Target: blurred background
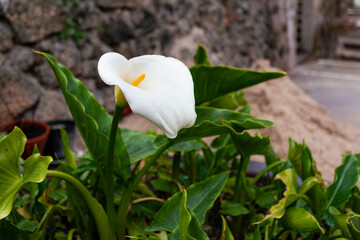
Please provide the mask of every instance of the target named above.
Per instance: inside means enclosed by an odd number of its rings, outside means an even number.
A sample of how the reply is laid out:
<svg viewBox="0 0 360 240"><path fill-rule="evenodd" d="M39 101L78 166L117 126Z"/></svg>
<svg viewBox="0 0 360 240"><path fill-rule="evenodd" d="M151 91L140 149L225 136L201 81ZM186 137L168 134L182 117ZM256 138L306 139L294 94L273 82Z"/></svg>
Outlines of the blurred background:
<svg viewBox="0 0 360 240"><path fill-rule="evenodd" d="M51 53L91 90L108 112L112 113L114 108L113 88L102 83L97 74L97 61L103 53L111 51L119 52L128 58L145 54L159 54L176 57L190 67L193 63L193 56L199 44L203 44L207 49L210 62L215 65L224 65L261 70L280 70L289 72L288 77L244 90L245 96L253 107L253 115L273 120L277 127L263 131L266 135L270 135L275 148L281 156L287 156L287 138L291 137L298 141L306 140L316 160L326 162L321 170L333 169L341 160L341 153L349 151L360 152L360 27L360 0L151 0L0 0L0 124L15 119L27 118L47 121L72 120L56 80L50 68L43 58L32 52L32 49ZM131 115L123 118L121 126L146 131L151 125Z"/></svg>

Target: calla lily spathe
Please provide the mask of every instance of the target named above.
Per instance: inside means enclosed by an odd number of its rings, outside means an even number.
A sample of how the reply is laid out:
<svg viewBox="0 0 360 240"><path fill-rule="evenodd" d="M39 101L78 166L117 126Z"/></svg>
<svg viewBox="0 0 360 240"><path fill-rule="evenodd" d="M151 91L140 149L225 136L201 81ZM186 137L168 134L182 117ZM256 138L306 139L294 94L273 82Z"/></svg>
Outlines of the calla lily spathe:
<svg viewBox="0 0 360 240"><path fill-rule="evenodd" d="M180 61L174 58L157 55L145 55L133 58L128 60L120 54L113 52L105 53L99 60L98 65L98 71L101 78L106 84L118 86L121 90L117 95L123 95L133 112L149 120L163 130L166 136L170 138L175 138L180 129L193 126L196 119L194 93L194 88L191 74L188 68Z"/></svg>

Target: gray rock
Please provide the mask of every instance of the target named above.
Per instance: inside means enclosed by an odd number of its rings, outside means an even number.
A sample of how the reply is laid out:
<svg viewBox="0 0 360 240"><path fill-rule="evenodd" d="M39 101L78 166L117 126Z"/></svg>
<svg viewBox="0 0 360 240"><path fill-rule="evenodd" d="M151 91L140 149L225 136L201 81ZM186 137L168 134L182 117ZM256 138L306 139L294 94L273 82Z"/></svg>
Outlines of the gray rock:
<svg viewBox="0 0 360 240"><path fill-rule="evenodd" d="M100 58L100 56L107 52L113 51L114 50L110 47L99 38L99 35L97 30L93 30L93 31L87 33L84 40L84 44L82 49L80 50L82 59L85 60L92 59L96 59Z"/></svg>
<svg viewBox="0 0 360 240"><path fill-rule="evenodd" d="M53 37L43 41L36 45L36 49L42 51L47 52L51 54L62 64L66 67L70 69L76 76L81 70L81 57L80 50L72 39L68 39L60 40L59 37Z"/></svg>
<svg viewBox="0 0 360 240"><path fill-rule="evenodd" d="M121 42L126 41L132 38L134 38L134 34L135 28L134 23L129 19L136 18L138 17L132 17L132 14L128 11L122 11L120 12L115 12L115 13L111 15L110 19L107 21L109 21L100 32L100 39L107 44L111 46L115 46Z"/></svg>
<svg viewBox="0 0 360 240"><path fill-rule="evenodd" d="M110 9L108 8L120 8L124 7L129 8L134 8L137 3L137 1L133 0L95 0L96 3L98 7Z"/></svg>
<svg viewBox="0 0 360 240"><path fill-rule="evenodd" d="M58 87L58 85L57 80L51 68L47 62L44 62L44 63L35 67L34 71L35 75L39 80L42 86L46 87L47 88L54 88Z"/></svg>
<svg viewBox="0 0 360 240"><path fill-rule="evenodd" d="M76 11L75 18L81 20L79 21L81 29L86 30L90 30L92 29L101 27L105 21L106 17L106 14L97 8L94 1L83 1Z"/></svg>
<svg viewBox="0 0 360 240"><path fill-rule="evenodd" d="M38 83L36 79L29 75L23 74L19 68L14 67L2 66L0 69L0 108L1 112L0 117L0 123L11 120L17 118L22 117L25 112L35 107L40 95L42 87Z"/></svg>
<svg viewBox="0 0 360 240"><path fill-rule="evenodd" d="M62 11L62 7L56 1L36 0L29 1L25 0L11 0L9 8L5 16L12 26L16 34L17 39L22 43L32 43L36 42L53 33L62 31L63 27L63 23L66 16Z"/></svg>
<svg viewBox="0 0 360 240"><path fill-rule="evenodd" d="M14 45L13 40L13 33L9 26L3 22L0 22L0 52L5 52L7 51Z"/></svg>
<svg viewBox="0 0 360 240"><path fill-rule="evenodd" d="M82 62L81 67L82 65L82 72L81 76L84 78L96 78L97 76L97 66L98 60L90 60Z"/></svg>
<svg viewBox="0 0 360 240"><path fill-rule="evenodd" d="M70 112L67 106L63 96L60 90L47 90L42 92L38 107L35 113L34 117L37 119L44 121L63 120L67 120L72 119Z"/></svg>
<svg viewBox="0 0 360 240"><path fill-rule="evenodd" d="M33 66L35 62L36 54L30 48L19 45L16 45L15 47L10 50L12 51L10 51L7 59L10 60L7 62L11 64L11 66L15 66L19 67L22 71L26 72L27 71Z"/></svg>
<svg viewBox="0 0 360 240"><path fill-rule="evenodd" d="M114 88L115 87L106 85L108 86L104 88L104 89L93 92L94 96L99 102L106 110L107 112L112 113L114 112L115 107Z"/></svg>

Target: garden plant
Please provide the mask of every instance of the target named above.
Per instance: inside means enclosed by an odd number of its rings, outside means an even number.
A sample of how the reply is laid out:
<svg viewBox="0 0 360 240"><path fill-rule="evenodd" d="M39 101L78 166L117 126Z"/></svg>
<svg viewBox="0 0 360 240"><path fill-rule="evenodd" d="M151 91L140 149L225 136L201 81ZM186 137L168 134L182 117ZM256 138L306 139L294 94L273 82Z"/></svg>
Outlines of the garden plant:
<svg viewBox="0 0 360 240"><path fill-rule="evenodd" d="M289 139L289 150L287 159L280 159L273 150L269 137L251 133L247 130L273 127L273 122L250 115L251 109L240 89L285 76L283 72L261 72L224 66L212 66L203 45L199 47L194 57L195 65L189 69L177 59L154 55L136 57L129 60L117 53L107 53L100 58L98 68L99 75L106 84L113 85L116 105L113 116L109 115L88 89L51 55L39 52L48 62L55 75L69 109L88 150L87 154L77 159L72 151L66 131L60 130L65 158L56 169L49 169L52 157L42 156L35 150L33 155L26 159L21 158L26 138L19 128L15 128L0 140L0 239L99 239L103 240L130 239L192 240L219 239L223 240L242 239L360 239L360 191L356 184L359 177L360 155L344 154L342 163L335 171L335 179L331 182L323 180L307 145ZM145 133L118 128L122 111L129 105L133 112L151 121L165 133L157 135L152 129ZM266 161L265 167L252 177L246 173L253 155L263 155Z"/></svg>

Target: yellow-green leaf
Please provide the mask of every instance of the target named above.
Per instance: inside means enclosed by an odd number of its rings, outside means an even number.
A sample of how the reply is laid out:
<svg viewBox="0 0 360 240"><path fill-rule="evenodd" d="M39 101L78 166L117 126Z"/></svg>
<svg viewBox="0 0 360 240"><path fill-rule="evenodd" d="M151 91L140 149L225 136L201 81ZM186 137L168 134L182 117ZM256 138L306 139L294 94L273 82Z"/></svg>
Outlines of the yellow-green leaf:
<svg viewBox="0 0 360 240"><path fill-rule="evenodd" d="M288 230L295 231L300 233L307 232L320 232L325 233L324 229L322 228L321 227L317 221L314 216L304 209L295 207L291 207L286 210L286 211L284 215L280 220L285 228L290 229Z"/></svg>
<svg viewBox="0 0 360 240"><path fill-rule="evenodd" d="M40 183L45 179L48 166L52 160L51 156L45 157L35 154L29 157L23 164L23 172L20 171L20 157L24 149L26 141L26 138L24 134L19 128L15 127L13 131L4 138L0 140L0 219L5 218L11 211L15 194L21 189L24 184L29 182Z"/></svg>

